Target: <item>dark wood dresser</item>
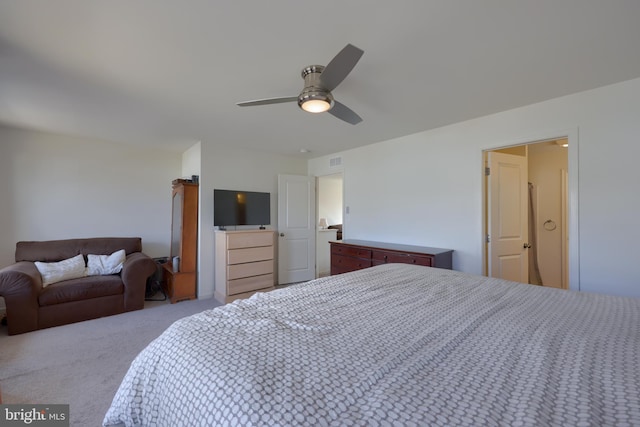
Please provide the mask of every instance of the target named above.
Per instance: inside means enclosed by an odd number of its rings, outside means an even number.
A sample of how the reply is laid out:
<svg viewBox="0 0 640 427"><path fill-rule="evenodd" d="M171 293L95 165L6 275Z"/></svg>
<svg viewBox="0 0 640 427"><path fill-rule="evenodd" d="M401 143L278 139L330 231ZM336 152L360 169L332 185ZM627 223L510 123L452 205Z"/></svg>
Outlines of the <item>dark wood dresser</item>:
<svg viewBox="0 0 640 427"><path fill-rule="evenodd" d="M331 275L344 273L386 263L404 263L448 269L452 269L452 256L453 250L449 249L378 242L359 240L344 240L331 242Z"/></svg>

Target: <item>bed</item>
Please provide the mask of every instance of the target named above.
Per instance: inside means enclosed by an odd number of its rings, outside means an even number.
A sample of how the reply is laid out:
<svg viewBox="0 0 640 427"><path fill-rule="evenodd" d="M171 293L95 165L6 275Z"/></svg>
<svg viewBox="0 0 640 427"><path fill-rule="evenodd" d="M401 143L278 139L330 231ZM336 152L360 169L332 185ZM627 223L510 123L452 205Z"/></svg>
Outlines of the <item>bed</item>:
<svg viewBox="0 0 640 427"><path fill-rule="evenodd" d="M401 264L384 265L324 278L251 297L177 321L137 356L124 378L102 425L151 426L202 426L225 425L284 426L385 425L417 426L434 425L516 425L575 426L640 425L640 299L636 299L549 289L441 269Z"/></svg>

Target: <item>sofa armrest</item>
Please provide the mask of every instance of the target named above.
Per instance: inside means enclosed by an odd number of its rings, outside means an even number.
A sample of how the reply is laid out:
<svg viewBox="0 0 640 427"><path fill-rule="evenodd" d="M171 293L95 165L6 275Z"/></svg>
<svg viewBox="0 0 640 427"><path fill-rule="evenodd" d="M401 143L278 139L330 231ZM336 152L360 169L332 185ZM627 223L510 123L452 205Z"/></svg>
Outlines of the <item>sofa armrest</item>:
<svg viewBox="0 0 640 427"><path fill-rule="evenodd" d="M34 263L29 261L21 261L0 270L0 296L4 297L6 306L8 330L9 335L13 335L38 329L38 297L39 293L42 289L42 278Z"/></svg>
<svg viewBox="0 0 640 427"><path fill-rule="evenodd" d="M141 309L144 307L144 303L147 279L156 272L157 266L154 260L142 252L133 252L127 256L122 268L121 277L125 288L124 305L126 311Z"/></svg>

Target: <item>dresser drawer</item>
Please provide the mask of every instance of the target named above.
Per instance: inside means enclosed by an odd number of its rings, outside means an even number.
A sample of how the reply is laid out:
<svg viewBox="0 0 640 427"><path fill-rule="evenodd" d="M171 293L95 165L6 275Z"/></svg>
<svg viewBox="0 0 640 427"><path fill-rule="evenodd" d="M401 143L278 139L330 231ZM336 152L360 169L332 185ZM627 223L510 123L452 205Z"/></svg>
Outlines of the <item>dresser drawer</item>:
<svg viewBox="0 0 640 427"><path fill-rule="evenodd" d="M273 273L274 269L274 263L272 259L267 261L260 261L251 263L230 265L227 268L227 279L232 280L241 278L261 275L266 274Z"/></svg>
<svg viewBox="0 0 640 427"><path fill-rule="evenodd" d="M331 261L331 265L332 273L333 275L334 268L338 271L343 272L352 271L365 268L373 266L370 259L363 259L340 255L333 254Z"/></svg>
<svg viewBox="0 0 640 427"><path fill-rule="evenodd" d="M276 255L274 250L275 238L275 232L271 230L243 230L233 231L215 230L215 284L214 295L217 300L223 303L228 303L237 299L248 298L257 291L266 292L274 289Z"/></svg>
<svg viewBox="0 0 640 427"><path fill-rule="evenodd" d="M241 233L229 233L226 235L227 239L227 249L233 249L264 246L273 246L274 233L270 232L249 232L245 233L239 232Z"/></svg>
<svg viewBox="0 0 640 427"><path fill-rule="evenodd" d="M413 264L425 266L432 266L432 257L404 253L381 251L373 251L372 253L373 265L377 265L387 263L398 263Z"/></svg>
<svg viewBox="0 0 640 427"><path fill-rule="evenodd" d="M273 248L270 246L264 246L262 247L253 247L249 248L228 250L228 264L238 264L259 261L269 260L273 259Z"/></svg>
<svg viewBox="0 0 640 427"><path fill-rule="evenodd" d="M264 274L266 275L255 276L228 281L227 292L228 295L232 295L273 287L274 285L274 278L273 274Z"/></svg>
<svg viewBox="0 0 640 427"><path fill-rule="evenodd" d="M331 248L331 253L334 255L339 255L370 259L371 257L371 250L347 246L342 246L337 244L333 244Z"/></svg>

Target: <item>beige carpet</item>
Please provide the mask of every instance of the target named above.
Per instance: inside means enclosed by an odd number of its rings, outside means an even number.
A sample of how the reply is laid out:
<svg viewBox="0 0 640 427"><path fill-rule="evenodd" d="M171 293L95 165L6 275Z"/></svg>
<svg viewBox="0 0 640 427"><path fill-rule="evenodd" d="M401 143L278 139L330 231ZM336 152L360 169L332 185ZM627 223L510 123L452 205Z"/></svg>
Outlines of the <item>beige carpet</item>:
<svg viewBox="0 0 640 427"><path fill-rule="evenodd" d="M221 305L213 299L186 301L175 304L148 302L143 310L8 337L6 326L0 327L0 385L3 403L70 404L70 425L82 427L100 426L103 418L119 385L131 362L144 347L175 321L183 317Z"/></svg>

